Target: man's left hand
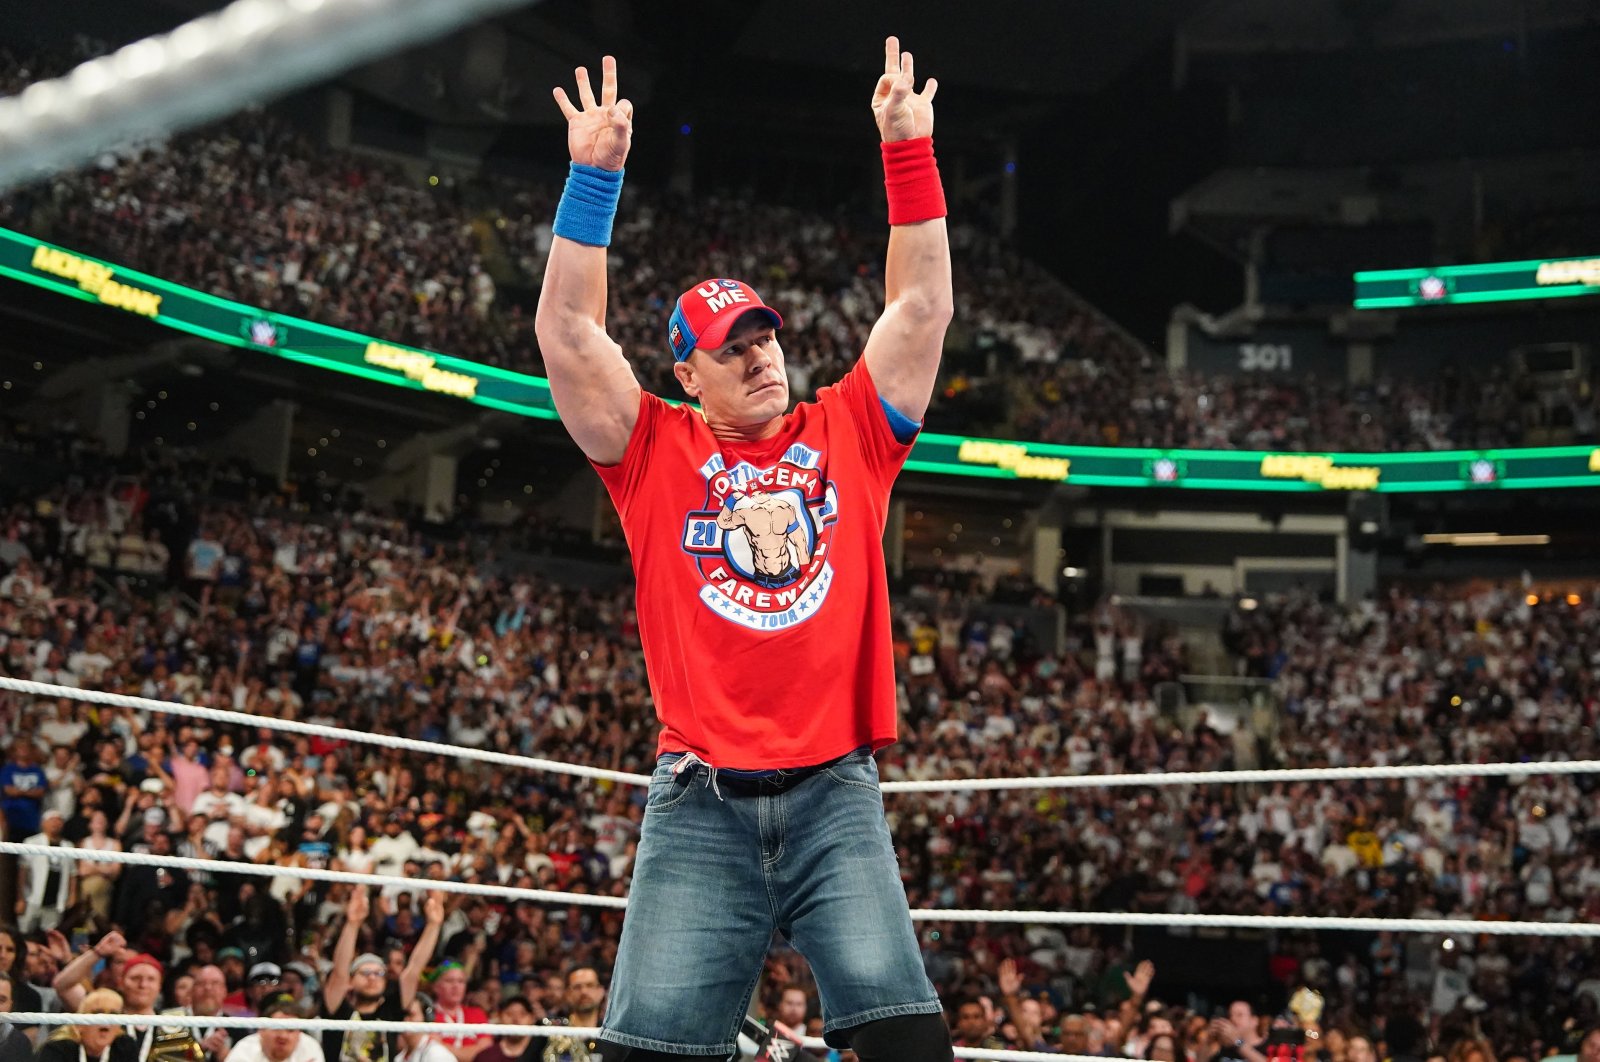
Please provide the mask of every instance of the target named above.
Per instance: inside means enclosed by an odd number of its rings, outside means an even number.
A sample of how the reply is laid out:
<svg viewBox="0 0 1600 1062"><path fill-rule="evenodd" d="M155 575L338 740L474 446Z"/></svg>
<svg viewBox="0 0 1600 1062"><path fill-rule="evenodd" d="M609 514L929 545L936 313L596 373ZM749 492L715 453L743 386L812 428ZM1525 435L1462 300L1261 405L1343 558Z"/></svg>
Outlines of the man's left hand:
<svg viewBox="0 0 1600 1062"><path fill-rule="evenodd" d="M927 80L921 93L914 92L914 70L912 53L900 51L898 38L890 35L885 42L885 73L879 78L872 100L872 108L883 142L892 142L933 135L932 101L937 90L937 80L932 78Z"/></svg>

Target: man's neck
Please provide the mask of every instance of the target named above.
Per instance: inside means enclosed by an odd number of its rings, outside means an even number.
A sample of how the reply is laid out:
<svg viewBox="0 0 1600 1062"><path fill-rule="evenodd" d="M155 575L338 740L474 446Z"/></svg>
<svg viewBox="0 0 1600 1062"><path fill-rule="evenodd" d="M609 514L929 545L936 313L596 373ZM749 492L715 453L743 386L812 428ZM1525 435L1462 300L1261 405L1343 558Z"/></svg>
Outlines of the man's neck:
<svg viewBox="0 0 1600 1062"><path fill-rule="evenodd" d="M569 1013L569 1023L576 1027L588 1027L597 1026L599 1022L599 1010L579 1011L575 1010Z"/></svg>
<svg viewBox="0 0 1600 1062"><path fill-rule="evenodd" d="M706 422L712 433L719 441L734 443L756 443L773 437L782 429L783 419L780 415L764 422L739 425L715 422L707 417Z"/></svg>

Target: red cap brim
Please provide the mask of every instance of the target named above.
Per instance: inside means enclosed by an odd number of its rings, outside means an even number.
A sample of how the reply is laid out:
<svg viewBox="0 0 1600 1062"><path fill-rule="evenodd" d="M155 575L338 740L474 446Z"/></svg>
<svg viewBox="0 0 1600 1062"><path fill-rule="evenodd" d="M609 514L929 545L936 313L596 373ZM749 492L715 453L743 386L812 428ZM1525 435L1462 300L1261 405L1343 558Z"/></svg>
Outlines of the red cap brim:
<svg viewBox="0 0 1600 1062"><path fill-rule="evenodd" d="M724 344L734 325L746 315L757 312L767 314L775 328L783 328L783 320L776 310L766 306L751 306L725 317L719 317L696 337L695 344L699 349L715 350Z"/></svg>

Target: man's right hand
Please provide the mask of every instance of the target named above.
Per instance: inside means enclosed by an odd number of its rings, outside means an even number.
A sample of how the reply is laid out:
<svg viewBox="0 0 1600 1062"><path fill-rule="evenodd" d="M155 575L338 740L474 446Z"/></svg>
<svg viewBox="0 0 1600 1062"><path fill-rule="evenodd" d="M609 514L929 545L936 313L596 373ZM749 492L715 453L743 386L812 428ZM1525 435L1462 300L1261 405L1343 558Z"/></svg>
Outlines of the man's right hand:
<svg viewBox="0 0 1600 1062"><path fill-rule="evenodd" d="M1023 980L1014 959L1008 958L1001 961L998 972L998 983L1002 997L1015 997L1022 988Z"/></svg>
<svg viewBox="0 0 1600 1062"><path fill-rule="evenodd" d="M104 935L93 947L94 952L103 958L109 959L115 957L126 949L126 941L121 933L114 930Z"/></svg>
<svg viewBox="0 0 1600 1062"><path fill-rule="evenodd" d="M587 68L581 66L574 69L581 109L574 105L563 88L555 87L552 94L568 123L569 152L573 162L615 172L623 169L631 144L633 108L631 101L618 98L616 62L613 56L604 56L602 63L602 83L600 99L596 101Z"/></svg>
<svg viewBox="0 0 1600 1062"><path fill-rule="evenodd" d="M51 956L59 966L71 961L72 955L71 945L67 937L58 930L52 929L46 931L47 948Z"/></svg>
<svg viewBox="0 0 1600 1062"><path fill-rule="evenodd" d="M346 917L350 923L358 926L366 921L370 910L370 899L365 886L355 886L346 905Z"/></svg>

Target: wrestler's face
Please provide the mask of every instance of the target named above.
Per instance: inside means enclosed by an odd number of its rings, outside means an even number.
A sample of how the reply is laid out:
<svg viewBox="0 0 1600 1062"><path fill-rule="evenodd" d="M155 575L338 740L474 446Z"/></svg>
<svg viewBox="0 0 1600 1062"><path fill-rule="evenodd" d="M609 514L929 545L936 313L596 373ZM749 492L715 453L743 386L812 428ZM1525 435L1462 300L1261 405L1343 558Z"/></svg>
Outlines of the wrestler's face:
<svg viewBox="0 0 1600 1062"><path fill-rule="evenodd" d="M782 350L770 319L762 313L747 313L729 332L726 343L713 350L696 348L685 361L675 364L675 373L687 396L701 404L707 423L739 428L761 425L785 414L789 403L789 391Z"/></svg>

